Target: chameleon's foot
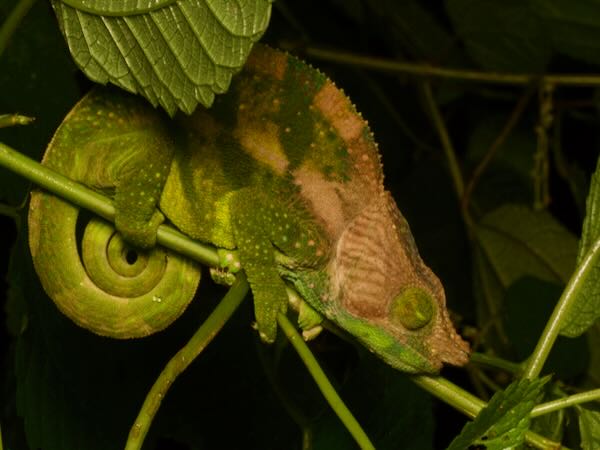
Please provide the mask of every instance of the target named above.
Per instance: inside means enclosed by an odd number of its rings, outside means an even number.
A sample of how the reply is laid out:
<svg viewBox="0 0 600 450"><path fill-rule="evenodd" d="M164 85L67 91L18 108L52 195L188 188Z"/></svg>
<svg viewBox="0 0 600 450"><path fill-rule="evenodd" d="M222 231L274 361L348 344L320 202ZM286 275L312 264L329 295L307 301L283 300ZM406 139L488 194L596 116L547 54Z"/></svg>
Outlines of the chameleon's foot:
<svg viewBox="0 0 600 450"><path fill-rule="evenodd" d="M305 301L299 296L295 290L289 288L287 289L288 297L288 302L292 309L298 313L297 323L302 331L302 335L305 341L308 341L313 339L319 335L323 329L322 325L323 319L322 315L314 309Z"/></svg>
<svg viewBox="0 0 600 450"><path fill-rule="evenodd" d="M241 265L237 251L225 249L217 249L217 253L219 261L219 267L209 269L211 277L215 283L227 286L233 285L235 278L235 274L241 270Z"/></svg>
<svg viewBox="0 0 600 450"><path fill-rule="evenodd" d="M155 210L150 220L146 222L133 221L128 214L117 212L115 219L115 228L123 235L124 240L135 247L144 249L153 248L156 244L157 229L164 221L165 217L160 211Z"/></svg>
<svg viewBox="0 0 600 450"><path fill-rule="evenodd" d="M302 335L305 341L313 339L319 335L323 329L322 325L323 319L320 313L319 313L303 300L301 300L298 305L298 324L302 331Z"/></svg>

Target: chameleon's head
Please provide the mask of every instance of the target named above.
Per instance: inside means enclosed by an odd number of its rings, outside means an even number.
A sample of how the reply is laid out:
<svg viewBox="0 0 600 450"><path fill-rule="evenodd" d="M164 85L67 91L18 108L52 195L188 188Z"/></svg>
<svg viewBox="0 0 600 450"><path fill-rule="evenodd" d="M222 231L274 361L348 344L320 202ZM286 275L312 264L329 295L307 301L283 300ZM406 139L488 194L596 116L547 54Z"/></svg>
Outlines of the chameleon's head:
<svg viewBox="0 0 600 450"><path fill-rule="evenodd" d="M439 280L421 259L408 225L398 209L392 197L386 191L350 222L337 243L336 252L329 266L329 272L332 294L325 307L326 313L331 313L339 324L356 337L367 347L394 367L407 372L437 372L444 363L462 365L468 361L469 346L456 332L446 311L444 290Z"/></svg>

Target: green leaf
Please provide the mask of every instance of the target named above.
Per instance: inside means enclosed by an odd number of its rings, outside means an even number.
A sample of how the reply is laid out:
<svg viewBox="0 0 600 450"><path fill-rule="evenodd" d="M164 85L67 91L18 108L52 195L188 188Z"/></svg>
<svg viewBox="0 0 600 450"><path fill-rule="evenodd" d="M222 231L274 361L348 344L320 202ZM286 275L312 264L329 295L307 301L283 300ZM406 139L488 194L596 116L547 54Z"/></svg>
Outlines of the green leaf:
<svg viewBox="0 0 600 450"><path fill-rule="evenodd" d="M500 2L493 0L449 0L446 4L447 11L453 23L457 33L463 40L470 55L481 67L488 70L538 72L544 69L550 58L552 49L549 43L543 21L536 15L536 6L532 0L507 0Z"/></svg>
<svg viewBox="0 0 600 450"><path fill-rule="evenodd" d="M567 282L574 268L577 240L571 233L547 212L533 210L525 206L507 204L486 215L477 226L477 238L482 249L503 287L506 287L521 277L528 275L548 281L555 281L563 284Z"/></svg>
<svg viewBox="0 0 600 450"><path fill-rule="evenodd" d="M600 193L600 158L597 167L592 179L586 205L587 212L584 221L577 259L578 272L574 287L576 297L566 314L562 323L561 334L570 337L578 336L588 329L600 315Z"/></svg>
<svg viewBox="0 0 600 450"><path fill-rule="evenodd" d="M447 450L463 450L473 445L479 445L488 450L503 450L517 446L524 441L524 436L530 425L530 419L529 415L532 409L541 399L543 387L550 377L533 380L523 379L515 381L504 390L495 394L487 405L472 422L465 425L460 435L455 438Z"/></svg>
<svg viewBox="0 0 600 450"><path fill-rule="evenodd" d="M120 16L133 15L145 13L165 7L174 3L178 0L61 0L67 5L79 10L98 15L111 15Z"/></svg>
<svg viewBox="0 0 600 450"><path fill-rule="evenodd" d="M452 37L437 20L431 9L416 0L406 0L400 3L395 0L368 0L367 2L372 14L376 15L382 26L378 31L385 37L387 45L392 45L413 59L434 62L449 61L456 62L459 58L459 51L452 43Z"/></svg>
<svg viewBox="0 0 600 450"><path fill-rule="evenodd" d="M269 22L272 0L241 0L237 2L221 0L153 0L118 2L114 0L52 0L53 6L75 62L89 78L101 84L112 83L130 92L142 94L155 106L160 104L171 116L179 109L190 115L199 103L207 107L212 104L215 94L224 92L228 89L232 75L240 70L255 42L261 37Z"/></svg>
<svg viewBox="0 0 600 450"><path fill-rule="evenodd" d="M576 408L579 418L579 424L581 439L582 450L592 450L600 448L600 412L581 407Z"/></svg>
<svg viewBox="0 0 600 450"><path fill-rule="evenodd" d="M557 51L574 58L580 59L595 64L600 64L600 2L596 0L555 0L551 1L541 0L535 0L537 13L544 18L553 46Z"/></svg>
<svg viewBox="0 0 600 450"><path fill-rule="evenodd" d="M523 205L507 204L484 216L476 227L477 245L474 251L474 275L473 280L478 309L478 319L481 324L496 323L494 330L504 348L509 344L499 318L503 309L506 289L518 280L527 276L565 286L572 273L575 263L577 248L577 239L547 212L533 210Z"/></svg>

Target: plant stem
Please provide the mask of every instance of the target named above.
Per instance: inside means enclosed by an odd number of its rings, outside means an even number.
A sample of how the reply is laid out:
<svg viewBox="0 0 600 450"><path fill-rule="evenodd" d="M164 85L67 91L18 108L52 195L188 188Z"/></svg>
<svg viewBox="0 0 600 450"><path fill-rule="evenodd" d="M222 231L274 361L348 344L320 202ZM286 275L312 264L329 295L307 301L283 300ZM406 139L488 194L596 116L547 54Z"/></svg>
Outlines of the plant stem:
<svg viewBox="0 0 600 450"><path fill-rule="evenodd" d="M211 314L203 323L190 340L166 365L150 390L130 431L126 445L124 450L137 450L141 449L144 439L155 415L170 386L175 380L191 363L213 339L232 315L246 295L250 289L245 276L242 272L238 274L235 282Z"/></svg>
<svg viewBox="0 0 600 450"><path fill-rule="evenodd" d="M474 82L509 85L527 85L543 81L558 85L579 86L583 87L600 85L600 76L577 74L547 75L541 74L524 74L488 72L443 68L422 64L409 63L383 58L379 58L335 50L330 50L313 47L307 47L302 50L307 57L317 59L369 69L386 72L408 74L420 77L435 77L458 80L469 82Z"/></svg>
<svg viewBox="0 0 600 450"><path fill-rule="evenodd" d="M114 222L115 210L113 202L104 196L79 183L75 182L60 174L23 155L10 147L0 142L0 165L26 178L41 187L81 207L89 210L109 221ZM205 264L212 266L218 266L218 257L215 250L211 246L205 245L191 239L172 227L165 225L160 225L157 232L157 243Z"/></svg>
<svg viewBox="0 0 600 450"><path fill-rule="evenodd" d="M0 28L0 58L6 48L11 37L22 20L36 1L37 0L19 0L17 4L13 9Z"/></svg>
<svg viewBox="0 0 600 450"><path fill-rule="evenodd" d="M416 375L411 377L412 381L419 386L439 399L450 405L472 419L486 406L485 402L447 380L438 376Z"/></svg>
<svg viewBox="0 0 600 450"><path fill-rule="evenodd" d="M498 369L504 370L511 373L515 374L521 372L522 367L521 364L512 362L498 357L492 356L482 353L477 352L473 352L471 355L470 362L472 363L484 365Z"/></svg>
<svg viewBox="0 0 600 450"><path fill-rule="evenodd" d="M327 401L341 421L351 434L362 450L376 449L375 448L364 431L343 402L319 365L317 361L304 341L295 328L286 316L280 313L277 318L280 327L300 357Z"/></svg>
<svg viewBox="0 0 600 450"><path fill-rule="evenodd" d="M447 129L434 97L430 82L423 82L423 90L428 108L429 108L434 125L438 133L446 158L452 179L458 199L462 199L464 195L464 183L457 157L448 133Z"/></svg>
<svg viewBox="0 0 600 450"><path fill-rule="evenodd" d="M532 411L531 416L536 417L575 405L600 399L600 388L588 391L541 404L535 407Z"/></svg>
<svg viewBox="0 0 600 450"><path fill-rule="evenodd" d="M574 273L571 277L543 331L533 352L528 361L524 374L525 378L533 379L539 375L556 339L561 329L562 324L566 314L571 306L577 298L582 287L597 261L600 254L600 240L599 238L589 250L582 261L577 267Z"/></svg>

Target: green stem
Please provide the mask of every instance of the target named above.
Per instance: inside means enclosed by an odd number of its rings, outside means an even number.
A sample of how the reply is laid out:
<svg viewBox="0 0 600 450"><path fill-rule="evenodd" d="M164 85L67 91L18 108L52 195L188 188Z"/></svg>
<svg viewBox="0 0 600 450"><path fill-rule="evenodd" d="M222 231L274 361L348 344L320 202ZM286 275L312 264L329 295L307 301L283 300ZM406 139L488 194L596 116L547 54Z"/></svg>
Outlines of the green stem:
<svg viewBox="0 0 600 450"><path fill-rule="evenodd" d="M486 406L485 402L447 380L438 376L416 375L411 377L412 381L419 386L439 399L450 405L472 419Z"/></svg>
<svg viewBox="0 0 600 450"><path fill-rule="evenodd" d="M532 411L531 416L536 417L579 404L597 400L600 399L600 389L596 389L573 395L563 398L541 404L535 407Z"/></svg>
<svg viewBox="0 0 600 450"><path fill-rule="evenodd" d="M458 199L463 199L465 188L463 178L457 158L445 124L434 97L430 83L426 82L423 85L423 90L428 108L429 108L434 125L438 133L441 144L444 151L450 172Z"/></svg>
<svg viewBox="0 0 600 450"><path fill-rule="evenodd" d="M408 74L420 77L435 77L473 82L509 85L527 85L543 81L559 85L578 86L584 87L600 85L600 77L591 75L575 74L549 75L508 73L486 72L435 67L429 65L403 62L384 58L373 57L335 50L330 50L313 47L307 47L302 50L307 57L317 59L369 69L386 72Z"/></svg>
<svg viewBox="0 0 600 450"><path fill-rule="evenodd" d="M141 449L144 439L155 415L170 386L175 380L208 345L229 319L246 295L249 289L244 272L237 275L236 281L208 318L203 323L190 340L167 364L150 390L130 431L125 450L137 450Z"/></svg>
<svg viewBox="0 0 600 450"><path fill-rule="evenodd" d="M356 441L362 450L376 449L373 445L364 431L343 402L326 376L308 347L293 325L286 316L280 313L277 319L280 327L300 357L322 393L329 404Z"/></svg>
<svg viewBox="0 0 600 450"><path fill-rule="evenodd" d="M536 378L540 373L556 339L561 329L564 318L569 309L578 297L583 286L588 276L597 262L600 252L600 240L597 240L587 253L583 260L578 266L570 279L545 327L533 353L528 360L528 363L524 372L524 377L531 379Z"/></svg>
<svg viewBox="0 0 600 450"><path fill-rule="evenodd" d="M79 183L75 182L60 174L25 156L6 145L0 142L0 165L28 179L39 186L65 199L74 204L91 211L107 220L114 222L115 210L113 202L104 196ZM210 246L192 240L174 228L166 225L161 225L157 232L157 243L207 265L218 266L218 257L216 251Z"/></svg>
<svg viewBox="0 0 600 450"><path fill-rule="evenodd" d="M473 352L471 355L470 362L472 363L479 364L502 370L515 374L521 372L522 368L521 364L512 362L501 358L477 352Z"/></svg>
<svg viewBox="0 0 600 450"><path fill-rule="evenodd" d="M35 2L37 0L19 0L15 8L11 12L2 25L0 29L0 56L2 55L11 37L18 26Z"/></svg>

